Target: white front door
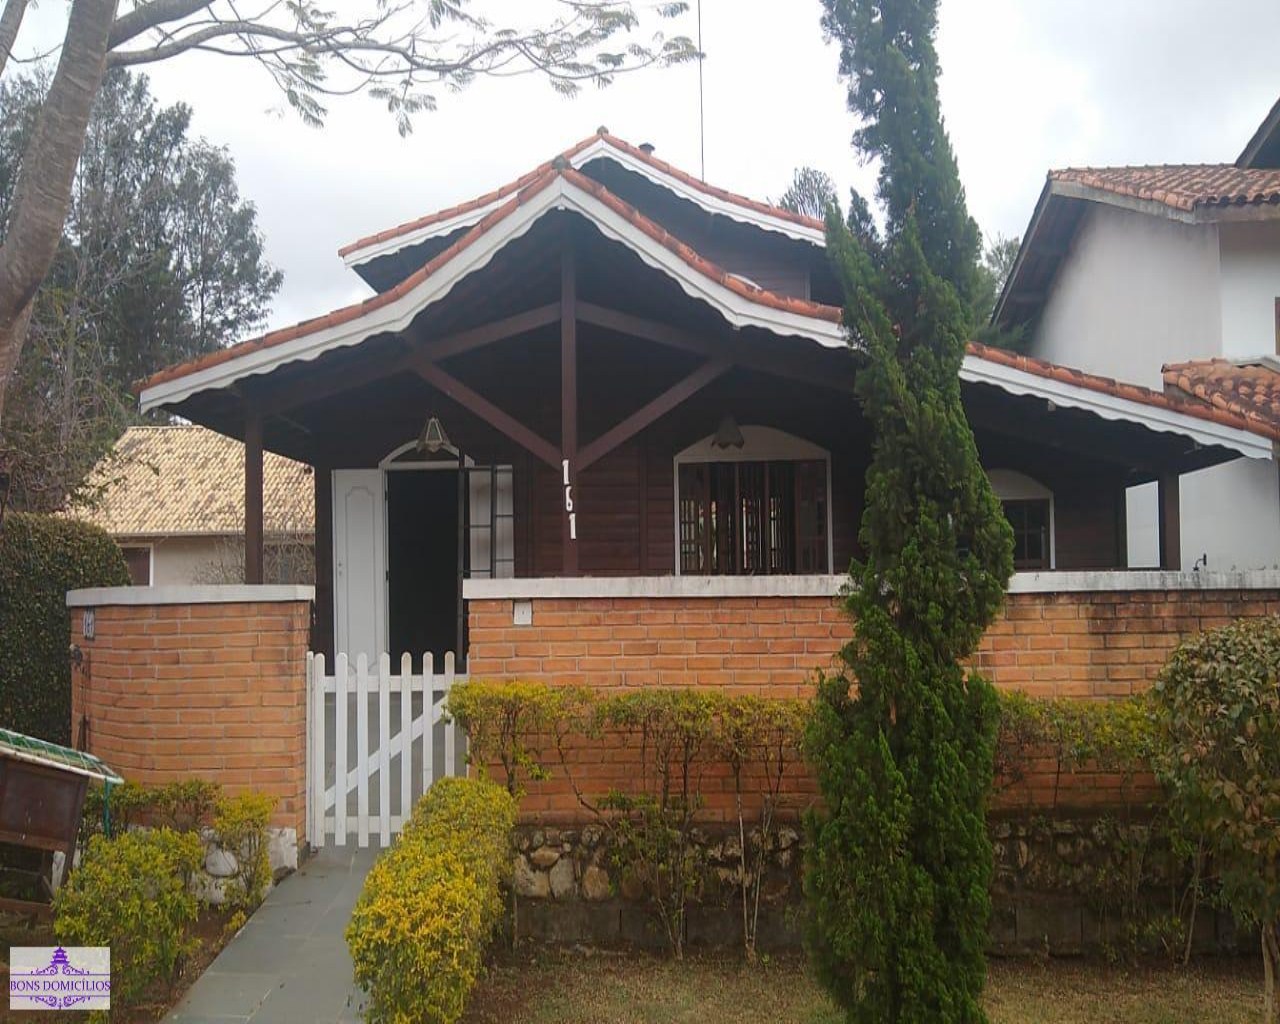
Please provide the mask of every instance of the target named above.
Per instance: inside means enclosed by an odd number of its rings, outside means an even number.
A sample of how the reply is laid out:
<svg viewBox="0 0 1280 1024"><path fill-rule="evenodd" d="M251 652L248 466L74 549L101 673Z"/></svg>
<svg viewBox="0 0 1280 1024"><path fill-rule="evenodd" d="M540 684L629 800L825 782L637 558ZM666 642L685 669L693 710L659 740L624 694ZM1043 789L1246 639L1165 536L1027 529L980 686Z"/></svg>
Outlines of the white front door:
<svg viewBox="0 0 1280 1024"><path fill-rule="evenodd" d="M333 504L335 653L347 652L353 666L358 655L364 653L372 664L386 648L385 490L382 469L367 470L335 470L333 474Z"/></svg>

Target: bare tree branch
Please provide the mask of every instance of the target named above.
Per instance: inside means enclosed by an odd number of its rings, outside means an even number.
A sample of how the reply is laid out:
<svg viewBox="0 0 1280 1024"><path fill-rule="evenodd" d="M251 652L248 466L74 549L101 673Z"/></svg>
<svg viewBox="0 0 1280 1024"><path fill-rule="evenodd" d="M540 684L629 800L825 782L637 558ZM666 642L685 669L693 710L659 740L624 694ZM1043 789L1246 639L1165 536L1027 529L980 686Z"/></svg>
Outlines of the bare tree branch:
<svg viewBox="0 0 1280 1024"><path fill-rule="evenodd" d="M108 39L108 49L113 49L160 25L182 20L202 9L209 7L214 0L152 0L117 18Z"/></svg>

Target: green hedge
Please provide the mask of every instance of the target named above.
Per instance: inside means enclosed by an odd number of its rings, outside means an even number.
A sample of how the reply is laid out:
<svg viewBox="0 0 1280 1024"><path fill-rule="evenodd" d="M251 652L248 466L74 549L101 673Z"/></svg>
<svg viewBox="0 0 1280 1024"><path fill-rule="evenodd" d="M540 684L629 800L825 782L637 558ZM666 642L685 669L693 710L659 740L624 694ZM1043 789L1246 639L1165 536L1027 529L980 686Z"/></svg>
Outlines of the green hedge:
<svg viewBox="0 0 1280 1024"><path fill-rule="evenodd" d="M63 744L71 742L71 694L69 617L64 596L68 590L86 587L126 585L130 582L122 552L103 530L84 523L47 516L15 513L7 515L0 533L0 673L0 726Z"/></svg>
<svg viewBox="0 0 1280 1024"><path fill-rule="evenodd" d="M484 953L503 912L501 885L511 866L509 835L517 813L513 798L500 786L478 779L442 778L435 783L416 807L410 824L369 872L346 933L357 979L369 994L368 1021L401 1024L451 1024L460 1018L481 969Z"/></svg>

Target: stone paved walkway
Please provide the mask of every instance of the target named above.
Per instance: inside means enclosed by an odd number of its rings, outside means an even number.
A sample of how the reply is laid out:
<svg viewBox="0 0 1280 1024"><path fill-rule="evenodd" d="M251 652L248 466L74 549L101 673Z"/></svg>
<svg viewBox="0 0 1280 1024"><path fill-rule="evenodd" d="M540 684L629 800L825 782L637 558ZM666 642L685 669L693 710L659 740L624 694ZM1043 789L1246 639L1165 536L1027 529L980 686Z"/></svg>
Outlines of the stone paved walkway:
<svg viewBox="0 0 1280 1024"><path fill-rule="evenodd" d="M165 1019L183 1024L309 1022L353 1022L361 1020L364 998L355 985L343 933L366 874L379 850L346 847L325 849L275 888L261 906Z"/></svg>

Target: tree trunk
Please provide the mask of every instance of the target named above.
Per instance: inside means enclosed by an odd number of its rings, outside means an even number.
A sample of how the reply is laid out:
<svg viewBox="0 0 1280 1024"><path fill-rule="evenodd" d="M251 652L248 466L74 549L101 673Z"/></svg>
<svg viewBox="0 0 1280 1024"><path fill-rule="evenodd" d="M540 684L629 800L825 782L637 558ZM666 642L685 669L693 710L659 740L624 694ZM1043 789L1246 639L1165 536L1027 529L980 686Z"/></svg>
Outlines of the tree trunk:
<svg viewBox="0 0 1280 1024"><path fill-rule="evenodd" d="M70 201L72 186L92 108L106 68L107 40L115 18L116 0L73 0L59 64L22 160L14 194L7 237L0 249L0 423L3 419L4 397L25 338L29 308L57 250ZM7 18L13 0L9 0L4 13Z"/></svg>
<svg viewBox="0 0 1280 1024"><path fill-rule="evenodd" d="M1268 1024L1280 1024L1280 1005L1277 1001L1277 972L1280 967L1280 937L1277 933L1276 921L1263 921L1261 929L1262 951L1263 955L1265 983L1264 1006L1264 1021Z"/></svg>
<svg viewBox="0 0 1280 1024"><path fill-rule="evenodd" d="M28 0L6 0L3 9L0 13L0 74L3 74L8 59L11 53L28 4Z"/></svg>

